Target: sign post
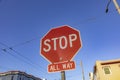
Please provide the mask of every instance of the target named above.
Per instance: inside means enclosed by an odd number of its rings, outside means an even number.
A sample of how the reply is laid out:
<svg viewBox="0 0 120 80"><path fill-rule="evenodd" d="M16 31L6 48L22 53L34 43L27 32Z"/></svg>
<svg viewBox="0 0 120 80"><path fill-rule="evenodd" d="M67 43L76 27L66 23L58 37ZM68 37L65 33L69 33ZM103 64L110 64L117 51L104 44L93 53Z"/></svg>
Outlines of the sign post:
<svg viewBox="0 0 120 80"><path fill-rule="evenodd" d="M61 71L61 80L66 80L65 71Z"/></svg>
<svg viewBox="0 0 120 80"><path fill-rule="evenodd" d="M63 77L62 80L65 80L65 73L64 71L67 70L75 69L75 62L73 61L71 61L77 53L82 46L82 44L80 36L80 32L77 30L69 26L65 25L66 26L62 26L55 28L54 28L49 31L48 32L41 40L41 43L40 54L52 64L49 64L48 67L48 72L54 72L61 71L61 76ZM63 74L64 76L62 76Z"/></svg>

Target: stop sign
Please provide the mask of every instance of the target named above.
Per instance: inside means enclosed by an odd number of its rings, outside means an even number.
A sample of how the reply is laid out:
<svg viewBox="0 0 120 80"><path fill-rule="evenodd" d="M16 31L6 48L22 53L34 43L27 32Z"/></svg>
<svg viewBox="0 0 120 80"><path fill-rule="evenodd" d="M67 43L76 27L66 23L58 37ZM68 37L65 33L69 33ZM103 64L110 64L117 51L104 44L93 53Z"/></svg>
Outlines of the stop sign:
<svg viewBox="0 0 120 80"><path fill-rule="evenodd" d="M51 29L41 40L41 49L40 54L44 57L49 61L52 63L56 63L66 61L70 61L81 47L82 47L81 42L80 35L79 31L70 27L65 25L66 26L63 26Z"/></svg>

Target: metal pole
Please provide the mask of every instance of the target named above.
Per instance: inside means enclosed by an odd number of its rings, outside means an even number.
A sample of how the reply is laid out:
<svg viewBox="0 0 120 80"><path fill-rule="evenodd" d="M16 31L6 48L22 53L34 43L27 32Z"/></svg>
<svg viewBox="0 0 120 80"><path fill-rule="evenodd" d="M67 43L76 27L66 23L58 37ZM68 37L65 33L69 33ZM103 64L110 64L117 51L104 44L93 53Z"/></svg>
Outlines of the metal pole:
<svg viewBox="0 0 120 80"><path fill-rule="evenodd" d="M113 0L113 2L119 14L120 14L120 8L116 0Z"/></svg>
<svg viewBox="0 0 120 80"><path fill-rule="evenodd" d="M82 62L81 60L80 64L82 71L83 80L85 80L84 73L84 71Z"/></svg>
<svg viewBox="0 0 120 80"><path fill-rule="evenodd" d="M65 71L61 71L61 80L66 80L65 73Z"/></svg>

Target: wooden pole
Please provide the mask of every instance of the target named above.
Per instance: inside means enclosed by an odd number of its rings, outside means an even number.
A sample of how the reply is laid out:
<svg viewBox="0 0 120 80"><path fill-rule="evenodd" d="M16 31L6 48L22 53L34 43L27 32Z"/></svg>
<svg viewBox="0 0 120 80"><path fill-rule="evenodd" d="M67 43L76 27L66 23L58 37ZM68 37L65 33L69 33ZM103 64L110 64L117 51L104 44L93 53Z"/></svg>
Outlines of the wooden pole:
<svg viewBox="0 0 120 80"><path fill-rule="evenodd" d="M119 14L120 14L120 8L116 0L113 0L113 2Z"/></svg>
<svg viewBox="0 0 120 80"><path fill-rule="evenodd" d="M81 60L80 64L82 71L82 79L85 80L84 71L82 62Z"/></svg>

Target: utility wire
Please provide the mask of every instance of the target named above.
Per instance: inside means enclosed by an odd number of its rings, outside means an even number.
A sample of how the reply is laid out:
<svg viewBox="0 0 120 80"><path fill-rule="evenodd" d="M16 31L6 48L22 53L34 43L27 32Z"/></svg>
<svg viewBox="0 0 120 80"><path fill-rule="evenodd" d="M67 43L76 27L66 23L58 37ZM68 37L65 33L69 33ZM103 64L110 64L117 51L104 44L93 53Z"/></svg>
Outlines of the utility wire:
<svg viewBox="0 0 120 80"><path fill-rule="evenodd" d="M7 53L18 60L19 60L26 63L31 66L35 67L37 66L35 66L31 63L27 62L19 57L14 55L6 50L3 49L4 52Z"/></svg>
<svg viewBox="0 0 120 80"><path fill-rule="evenodd" d="M32 61L28 58L24 56L20 53L12 48L7 46L6 44L0 42L0 44L8 48L23 58L28 61L29 61L29 64L33 65L33 63L31 63ZM5 52L7 52L7 50L5 49L1 49ZM15 57L14 55L10 53L12 55ZM39 66L37 64L34 65ZM26 62L26 61L25 60L25 62Z"/></svg>
<svg viewBox="0 0 120 80"><path fill-rule="evenodd" d="M13 49L15 47L22 46L29 43L38 39L40 39L40 37L38 37L28 40L25 41L14 45L12 46L8 46L0 42L0 44L6 47L5 49Z"/></svg>
<svg viewBox="0 0 120 80"><path fill-rule="evenodd" d="M9 48L11 50L13 51L16 53L20 56L25 59L21 59L20 57L13 55L12 53L8 52L6 49L1 49L3 51L14 57L15 58L19 60L24 62L33 67L36 69L36 68L40 68L41 66L40 67L37 64L34 63L31 63L32 61L30 59L22 55L23 55L18 52L17 51L11 48ZM4 43L0 42L0 44L8 48L8 46L5 44ZM26 61L26 60L28 60ZM37 67L35 68L35 67ZM35 66L36 65L36 66ZM37 70L38 71L38 70Z"/></svg>
<svg viewBox="0 0 120 80"><path fill-rule="evenodd" d="M31 63L32 62L30 59L24 56L22 54L10 47L9 47L6 44L2 43L1 41L0 44L4 46L7 47L7 49L6 48L3 48L3 49L1 48L1 49L3 52L8 53L10 55L15 58L25 63L27 63L29 65L33 67L35 67L35 65L38 66L37 64L34 63ZM8 52L8 49L13 51L13 52L17 53L19 56L21 56L22 58L24 58L24 59L22 59L12 54L12 53ZM43 75L45 77L47 74L44 72L44 69L42 69L42 67L40 65L39 68L41 68L41 70L40 73L37 74ZM33 68L35 70L35 72L38 72L37 66L36 68ZM27 62L27 61L30 61L30 62ZM53 76L56 77L56 75ZM25 61L24 59L26 59ZM35 64L35 65L32 64ZM26 60L28 60L26 61ZM43 64L44 64L44 63ZM41 73L41 74L40 74Z"/></svg>
<svg viewBox="0 0 120 80"><path fill-rule="evenodd" d="M35 40L40 39L41 38L37 37L35 38L31 39L24 42L20 43L17 44L12 46L8 46L4 44L1 42L0 43L2 45L6 47L7 48L2 49L4 50L8 50L7 49L11 50L16 53L23 58L31 62L32 62L30 59L24 56L19 52L12 48L24 45L29 43ZM36 65L37 65L39 64L33 63ZM43 61L42 63L44 64ZM39 65L39 66L40 66L41 65Z"/></svg>
<svg viewBox="0 0 120 80"><path fill-rule="evenodd" d="M41 67L36 66L32 63L26 61L26 60L19 58L21 57L16 56L4 49L1 49L6 53L7 53L16 59L25 63L34 68L31 69L34 70L36 72L38 72L38 70L40 75L41 75L44 74L45 76L45 74L44 71L39 71L39 70L37 69ZM40 74L40 73L41 73L42 74Z"/></svg>
<svg viewBox="0 0 120 80"><path fill-rule="evenodd" d="M12 46L9 46L12 48L24 45L29 43L38 39L40 39L40 37L36 37L36 38L31 39L23 42L21 43L16 44Z"/></svg>
<svg viewBox="0 0 120 80"><path fill-rule="evenodd" d="M20 56L22 57L31 63L31 61L33 66L33 62L32 63L31 59L27 58L29 57L24 56L19 52L11 48L9 49L16 53ZM36 68L43 68L42 70L42 72L44 68L40 65L35 63L34 64L35 66L36 64ZM43 64L44 64L44 63L43 62Z"/></svg>

